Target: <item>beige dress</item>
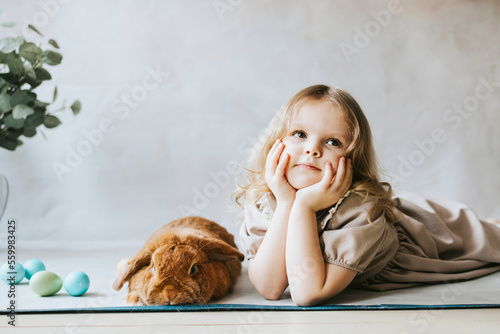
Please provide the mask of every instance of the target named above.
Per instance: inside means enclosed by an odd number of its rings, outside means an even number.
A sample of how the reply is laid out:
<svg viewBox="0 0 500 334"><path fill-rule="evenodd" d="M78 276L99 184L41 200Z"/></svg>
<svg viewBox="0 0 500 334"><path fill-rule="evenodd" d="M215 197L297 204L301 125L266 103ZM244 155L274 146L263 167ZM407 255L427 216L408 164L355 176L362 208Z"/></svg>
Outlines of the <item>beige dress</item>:
<svg viewBox="0 0 500 334"><path fill-rule="evenodd" d="M461 203L440 199L431 199L408 193L395 193L394 198L396 204L395 211L399 221L395 223L387 223L383 215L371 222L367 220L367 214L374 205L374 201L363 201L364 197L354 192L349 192L336 205L317 213L317 220L319 239L325 262L341 266L358 272L350 286L382 291L413 286L426 283L451 282L479 277L500 270L500 228L496 225L481 221L471 209ZM272 217L276 202L272 196L267 196L259 203L245 210L245 220L240 231L240 240L249 260L254 257L264 237Z"/></svg>

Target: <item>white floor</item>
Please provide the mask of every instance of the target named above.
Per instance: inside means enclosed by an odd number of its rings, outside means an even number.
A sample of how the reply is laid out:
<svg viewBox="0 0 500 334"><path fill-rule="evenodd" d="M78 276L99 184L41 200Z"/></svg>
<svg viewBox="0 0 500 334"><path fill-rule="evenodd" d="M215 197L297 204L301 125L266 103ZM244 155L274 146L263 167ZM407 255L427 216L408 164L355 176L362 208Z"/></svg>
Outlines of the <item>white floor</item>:
<svg viewBox="0 0 500 334"><path fill-rule="evenodd" d="M16 314L16 333L204 333L299 333L321 331L332 333L356 333L360 332L381 333L442 333L451 331L455 333L497 333L500 326L500 308L470 309L385 310L367 311L259 311L151 312L123 313L88 313ZM26 282L16 286L17 291L16 306L18 310L85 308L124 306L125 290L117 293L110 288L115 276L115 265L121 258L130 256L140 247L140 243L121 242L113 244L63 244L48 246L32 243L19 246L18 259L21 263L31 258L38 258L46 264L48 270L54 271L62 277L74 270L82 270L91 277L91 288L83 297L71 297L63 290L51 297L39 297L32 292ZM420 304L442 305L457 304L500 304L500 272L474 281L414 288L383 293L352 290L338 296L330 302L339 305ZM270 302L260 297L251 286L244 271L233 294L216 303L272 305L293 305L286 294L280 301ZM2 314L0 325L0 333L7 333L13 330L8 324L9 318ZM7 286L2 284L0 295L7 296ZM2 304L8 305L9 299L2 297Z"/></svg>
<svg viewBox="0 0 500 334"><path fill-rule="evenodd" d="M20 284L16 286L16 310L76 309L116 307L125 306L126 287L119 292L115 292L111 287L116 276L116 264L121 258L133 255L140 247L140 242L133 245L129 242L118 242L113 244L107 243L99 243L61 244L48 247L40 244L32 243L23 245L17 255L17 259L21 263L31 258L37 258L44 262L48 270L53 271L64 279L67 274L74 270L80 270L85 272L89 275L91 282L90 290L82 297L72 297L62 289L59 293L50 297L41 297L32 292L26 279ZM470 281L458 283L450 283L383 292L385 293L356 290L346 291L332 299L328 304L341 305L373 305L390 304L426 305L471 304L500 304L500 272L482 278ZM277 301L268 301L262 298L251 285L246 274L246 263L233 293L215 302L219 304L233 304L283 306L294 306L287 292ZM6 297L8 286L2 283L0 287L0 295Z"/></svg>
<svg viewBox="0 0 500 334"><path fill-rule="evenodd" d="M430 310L408 311L330 311L266 312L214 312L156 313L68 314L26 315L18 315L16 329L8 326L4 317L0 325L0 333L115 333L119 334L136 333L201 333L205 334L246 333L363 333L378 334L397 333L401 334L410 333L477 333L490 334L497 333L500 326L500 309L484 309L482 310Z"/></svg>

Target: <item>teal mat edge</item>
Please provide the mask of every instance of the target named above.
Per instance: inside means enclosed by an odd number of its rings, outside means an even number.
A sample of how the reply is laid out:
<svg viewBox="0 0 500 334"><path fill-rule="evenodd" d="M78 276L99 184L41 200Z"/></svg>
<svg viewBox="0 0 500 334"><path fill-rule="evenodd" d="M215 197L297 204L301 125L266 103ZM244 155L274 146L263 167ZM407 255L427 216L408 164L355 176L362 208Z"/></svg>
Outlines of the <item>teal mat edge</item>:
<svg viewBox="0 0 500 334"><path fill-rule="evenodd" d="M129 306L88 308L48 309L36 309L16 310L15 314L41 314L64 313L123 313L166 312L193 312L216 311L330 311L353 310L412 310L435 309L471 309L500 308L500 304L462 304L440 305L409 305L391 304L369 305L329 305L310 307L286 306L258 305L234 304L208 304L204 305L190 305L168 306ZM1 310L0 314L9 314L9 310Z"/></svg>

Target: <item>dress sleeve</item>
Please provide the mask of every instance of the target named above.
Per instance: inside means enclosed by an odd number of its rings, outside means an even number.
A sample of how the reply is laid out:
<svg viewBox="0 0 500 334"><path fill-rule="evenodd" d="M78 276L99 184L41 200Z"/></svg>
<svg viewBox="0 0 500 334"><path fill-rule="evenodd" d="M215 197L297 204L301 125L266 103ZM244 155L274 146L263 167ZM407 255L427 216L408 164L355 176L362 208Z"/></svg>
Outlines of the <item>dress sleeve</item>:
<svg viewBox="0 0 500 334"><path fill-rule="evenodd" d="M390 239L390 235L385 216L381 215L371 222L368 221L368 212L374 207L374 202L364 202L363 197L357 194L351 194L338 209L326 226L320 235L320 241L323 252L325 262L333 264L362 273L374 258Z"/></svg>
<svg viewBox="0 0 500 334"><path fill-rule="evenodd" d="M245 208L244 213L244 221L240 229L239 235L242 246L247 258L250 259L254 258L263 240L268 228L273 212L266 198L265 200L260 203L255 204Z"/></svg>

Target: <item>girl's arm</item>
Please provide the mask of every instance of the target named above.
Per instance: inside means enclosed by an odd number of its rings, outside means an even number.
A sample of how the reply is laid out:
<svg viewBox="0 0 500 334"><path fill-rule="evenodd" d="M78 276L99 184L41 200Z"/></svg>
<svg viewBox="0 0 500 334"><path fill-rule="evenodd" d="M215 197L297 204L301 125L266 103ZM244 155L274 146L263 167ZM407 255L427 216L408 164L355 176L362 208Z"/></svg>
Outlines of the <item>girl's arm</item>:
<svg viewBox="0 0 500 334"><path fill-rule="evenodd" d="M333 168L328 162L323 180L316 184L298 191L290 215L287 234L286 257L287 274L290 285L290 290L293 301L300 306L312 306L331 298L346 288L356 275L356 271L325 263L319 241L316 218L316 211L331 205L332 201L338 200L347 190L350 186L352 178L352 169L349 159L346 164L344 157L340 159L337 175L333 179Z"/></svg>
<svg viewBox="0 0 500 334"><path fill-rule="evenodd" d="M288 221L293 202L285 203L278 203L270 225L255 257L249 261L248 273L250 281L262 296L267 299L274 300L279 298L288 285L285 260L285 247Z"/></svg>
<svg viewBox="0 0 500 334"><path fill-rule="evenodd" d="M283 153L285 146L280 140L276 140L267 157L266 164L266 181L277 201L277 205L272 219L270 225L254 259L249 260L248 276L254 286L263 297L267 299L278 299L282 294L288 285L288 281L286 271L285 250L287 237L288 221L290 213L295 197L296 190L289 184L284 175L284 172L289 160L289 156Z"/></svg>
<svg viewBox="0 0 500 334"><path fill-rule="evenodd" d="M340 292L347 287L358 272L335 265L325 263L319 241L316 222L316 213L308 207L299 203L295 203L292 210L288 229L286 255L286 263L291 295L295 304L299 306L313 306L329 299Z"/></svg>

